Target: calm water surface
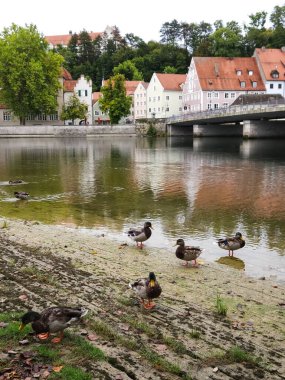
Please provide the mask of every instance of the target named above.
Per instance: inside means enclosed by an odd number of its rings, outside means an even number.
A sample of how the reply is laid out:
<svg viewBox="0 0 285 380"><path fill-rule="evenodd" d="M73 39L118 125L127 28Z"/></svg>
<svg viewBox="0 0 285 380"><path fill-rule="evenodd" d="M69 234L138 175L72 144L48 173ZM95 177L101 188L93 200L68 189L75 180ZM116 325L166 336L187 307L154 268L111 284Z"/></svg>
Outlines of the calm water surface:
<svg viewBox="0 0 285 380"><path fill-rule="evenodd" d="M270 140L244 141L240 139L217 139L213 138L195 139L164 138L153 140L125 137L106 137L87 139L66 139L34 138L0 139L0 216L40 221L51 224L76 225L87 233L96 234L103 232L120 241L128 241L126 232L129 226L141 226L145 220L150 220L154 227L153 235L146 245L165 248L174 255L176 239L182 237L188 244L199 245L204 248L203 256L206 261L215 261L228 254L213 243L215 239L241 231L246 241L246 246L236 254L248 275L272 277L279 281L285 281L285 140ZM15 190L22 190L31 193L31 199L27 201L16 200L13 195ZM14 186L8 185L8 179L24 179L24 184Z"/></svg>

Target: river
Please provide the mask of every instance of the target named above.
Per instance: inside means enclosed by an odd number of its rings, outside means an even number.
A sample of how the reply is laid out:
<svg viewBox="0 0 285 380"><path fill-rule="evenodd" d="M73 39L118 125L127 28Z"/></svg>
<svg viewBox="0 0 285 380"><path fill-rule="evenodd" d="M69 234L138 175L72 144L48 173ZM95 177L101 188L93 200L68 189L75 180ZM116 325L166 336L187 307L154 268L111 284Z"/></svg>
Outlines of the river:
<svg viewBox="0 0 285 380"><path fill-rule="evenodd" d="M228 255L215 244L215 239L241 232L246 242L246 246L234 254L239 259L230 261L230 265L236 265L253 277L270 277L279 281L285 281L285 140L244 140L237 138L160 138L154 139L127 137L98 137L85 139L45 138L0 138L0 215L4 217L39 221L50 224L58 224L82 229L84 233L105 234L119 241L129 242L126 232L131 226L141 226L147 219L152 222L154 229L151 238L146 242L146 246L165 248L170 254L174 254L176 238L184 238L187 244L198 245L204 249L201 259L211 262L224 258ZM28 191L31 198L27 201L15 200L14 191ZM9 179L22 179L24 183L17 185L9 185Z"/></svg>

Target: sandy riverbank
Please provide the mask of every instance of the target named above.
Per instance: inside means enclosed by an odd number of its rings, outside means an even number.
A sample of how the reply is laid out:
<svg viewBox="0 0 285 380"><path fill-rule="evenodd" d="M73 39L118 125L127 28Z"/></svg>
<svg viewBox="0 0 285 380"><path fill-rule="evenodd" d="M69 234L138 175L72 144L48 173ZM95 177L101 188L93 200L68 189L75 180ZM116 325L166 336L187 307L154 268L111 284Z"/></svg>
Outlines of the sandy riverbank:
<svg viewBox="0 0 285 380"><path fill-rule="evenodd" d="M44 225L36 223L7 220L7 227L0 229L0 256L1 264L0 275L1 281L0 286L1 294L0 311L25 310L29 307L40 309L55 304L83 305L89 308L94 318L102 319L120 335L140 341L169 361L177 363L183 371L194 379L204 380L209 379L238 379L245 380L261 378L272 380L285 379L285 341L284 320L285 286L267 280L247 278L243 272L215 263L204 262L197 268L184 268L175 256L173 248L168 251L146 247L141 251L130 241L127 247L100 234L91 235L75 229ZM122 346L116 341L109 341L99 336L96 344L109 355L116 357L120 365L114 366L101 364L100 373L114 374L113 378L132 379L178 379L179 377L151 365L135 351ZM129 282L139 277L146 276L150 270L155 272L163 290L155 310L148 312L142 310L128 286ZM260 369L244 363L226 363L217 359L217 354L221 355L236 345L255 356L261 357L264 364ZM228 305L227 317L218 316L214 305L218 293ZM162 336L166 336L183 344L185 350L180 354L171 345L163 344ZM139 327L132 321L139 321L141 325L148 325L160 334L155 334ZM26 301L18 299L23 293L27 295ZM213 372L213 367L218 367L218 372ZM195 339L193 332L199 332ZM0 227L4 221L0 219Z"/></svg>

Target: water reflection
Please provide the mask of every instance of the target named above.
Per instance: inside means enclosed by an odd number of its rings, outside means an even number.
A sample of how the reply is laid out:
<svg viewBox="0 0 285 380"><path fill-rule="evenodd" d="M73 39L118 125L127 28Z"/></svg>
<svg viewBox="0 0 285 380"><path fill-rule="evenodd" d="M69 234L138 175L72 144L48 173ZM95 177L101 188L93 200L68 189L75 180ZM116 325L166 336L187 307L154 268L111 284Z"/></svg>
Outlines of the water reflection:
<svg viewBox="0 0 285 380"><path fill-rule="evenodd" d="M245 141L241 139L221 139L209 138L197 139L181 138L155 139L106 137L87 139L66 139L34 138L0 139L0 197L1 215L25 219L34 219L49 223L67 223L87 228L103 228L120 237L132 225L142 223L149 218L155 226L155 232L149 241L149 246L170 247L180 237L204 248L206 259L215 260L221 255L212 243L217 237L231 235L237 230L241 231L246 240L246 246L240 255L246 263L246 270L256 275L263 274L266 267L269 272L285 277L283 272L285 247L285 161L284 140L267 140ZM17 185L17 190L30 192L32 199L19 205L11 201L15 187L8 184L10 178L21 178L25 183Z"/></svg>

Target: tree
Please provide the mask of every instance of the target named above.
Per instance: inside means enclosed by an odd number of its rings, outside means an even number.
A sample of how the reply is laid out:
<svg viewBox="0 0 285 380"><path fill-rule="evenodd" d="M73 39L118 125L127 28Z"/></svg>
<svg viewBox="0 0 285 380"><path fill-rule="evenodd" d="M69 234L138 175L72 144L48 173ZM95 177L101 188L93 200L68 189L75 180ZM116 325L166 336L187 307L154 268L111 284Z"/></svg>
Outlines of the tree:
<svg viewBox="0 0 285 380"><path fill-rule="evenodd" d="M123 74L126 80L134 81L138 81L143 80L143 78L142 73L138 71L138 70L132 61L128 60L124 62L123 62L114 68L113 71L114 75L119 74Z"/></svg>
<svg viewBox="0 0 285 380"><path fill-rule="evenodd" d="M116 74L107 81L106 85L101 88L101 91L103 95L99 100L100 107L103 112L109 114L111 124L117 124L122 117L129 115L132 101L131 97L126 95L125 81L125 77L121 74Z"/></svg>
<svg viewBox="0 0 285 380"><path fill-rule="evenodd" d="M66 105L63 105L61 116L61 119L65 121L66 120L72 120L72 125L74 125L75 118L76 119L86 119L88 110L88 108L87 104L83 103L81 103L78 97L74 94L70 97L70 98Z"/></svg>
<svg viewBox="0 0 285 380"><path fill-rule="evenodd" d="M57 97L60 86L59 77L63 60L62 56L48 49L48 45L44 38L39 34L35 25L23 27L12 24L12 26L4 29L0 36L0 78L1 100L14 114L20 118L20 123L25 124L26 117L30 114L50 114L55 112L57 108Z"/></svg>

